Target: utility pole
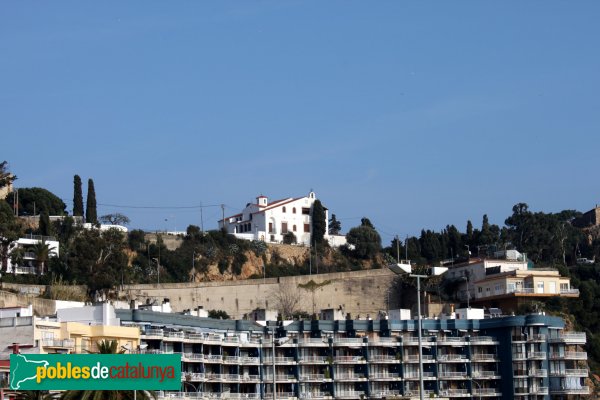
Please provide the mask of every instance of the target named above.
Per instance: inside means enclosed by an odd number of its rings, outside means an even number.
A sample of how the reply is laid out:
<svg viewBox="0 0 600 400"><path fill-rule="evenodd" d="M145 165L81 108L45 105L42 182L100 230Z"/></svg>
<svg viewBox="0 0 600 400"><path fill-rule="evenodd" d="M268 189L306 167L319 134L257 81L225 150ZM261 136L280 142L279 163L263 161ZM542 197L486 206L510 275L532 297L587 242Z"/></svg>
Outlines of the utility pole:
<svg viewBox="0 0 600 400"><path fill-rule="evenodd" d="M400 263L400 257L399 253L400 249L399 244L399 237L400 236L396 235L396 239L397 255L397 263Z"/></svg>
<svg viewBox="0 0 600 400"><path fill-rule="evenodd" d="M225 219L224 215L225 205L223 204L221 204L222 214L222 228L225 229L226 229L225 226Z"/></svg>
<svg viewBox="0 0 600 400"><path fill-rule="evenodd" d="M318 274L318 259L317 248L316 239L315 241L315 260L316 270L316 274Z"/></svg>
<svg viewBox="0 0 600 400"><path fill-rule="evenodd" d="M203 226L203 206L201 201L200 206L201 222L200 229L201 227L201 231L202 235L204 233Z"/></svg>

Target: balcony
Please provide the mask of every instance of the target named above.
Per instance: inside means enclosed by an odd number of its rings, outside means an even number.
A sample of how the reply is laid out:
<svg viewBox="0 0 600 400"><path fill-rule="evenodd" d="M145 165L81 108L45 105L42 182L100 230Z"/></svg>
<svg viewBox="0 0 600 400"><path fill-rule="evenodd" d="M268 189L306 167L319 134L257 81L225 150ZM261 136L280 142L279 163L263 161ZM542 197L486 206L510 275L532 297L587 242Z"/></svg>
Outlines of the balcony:
<svg viewBox="0 0 600 400"><path fill-rule="evenodd" d="M527 341L530 342L542 342L546 340L546 335L542 334L535 334L527 337Z"/></svg>
<svg viewBox="0 0 600 400"><path fill-rule="evenodd" d="M195 362L200 362L204 359L204 355L201 353L183 353L182 357L184 360L185 361L192 362L197 361Z"/></svg>
<svg viewBox="0 0 600 400"><path fill-rule="evenodd" d="M496 344L497 341L493 337L487 336L472 336L469 340L471 344L489 344L491 345Z"/></svg>
<svg viewBox="0 0 600 400"><path fill-rule="evenodd" d="M400 375L399 373L379 372L377 373L373 373L369 374L369 379L372 380L396 380L400 379Z"/></svg>
<svg viewBox="0 0 600 400"><path fill-rule="evenodd" d="M322 382L326 380L325 375L323 374L317 374L303 373L305 374L300 374L300 381L303 382Z"/></svg>
<svg viewBox="0 0 600 400"><path fill-rule="evenodd" d="M463 343L466 344L468 338L464 337L441 337L443 338L438 338L438 343L444 345L455 345L459 343Z"/></svg>
<svg viewBox="0 0 600 400"><path fill-rule="evenodd" d="M447 390L442 390L440 391L440 395L444 397L470 397L469 391L466 389L445 389Z"/></svg>
<svg viewBox="0 0 600 400"><path fill-rule="evenodd" d="M538 388L533 388L531 389L531 393L538 395L548 395L549 393L549 388L547 387L536 387Z"/></svg>
<svg viewBox="0 0 600 400"><path fill-rule="evenodd" d="M548 376L548 371L545 369L532 369L530 370L529 371L529 376L535 377L539 377L543 378Z"/></svg>
<svg viewBox="0 0 600 400"><path fill-rule="evenodd" d="M442 355L438 355L437 360L443 362L465 362L469 361L468 357L466 355L458 354L440 354Z"/></svg>
<svg viewBox="0 0 600 400"><path fill-rule="evenodd" d="M561 295L568 295L579 296L580 292L579 289L575 289L571 288L572 289L561 289L560 292Z"/></svg>
<svg viewBox="0 0 600 400"><path fill-rule="evenodd" d="M185 337L185 333L183 332L172 332L166 331L168 332L164 332L164 336L165 340L180 339L184 339Z"/></svg>
<svg viewBox="0 0 600 400"><path fill-rule="evenodd" d="M404 357L404 361L408 363L415 363L419 361L419 356L417 355L407 355ZM421 360L425 363L426 362L434 362L435 360L433 356L434 355L423 355Z"/></svg>
<svg viewBox="0 0 600 400"><path fill-rule="evenodd" d="M473 371L471 376L475 379L490 379L499 378L499 373L495 371Z"/></svg>
<svg viewBox="0 0 600 400"><path fill-rule="evenodd" d="M335 396L338 399L358 399L362 398L366 396L366 393L363 391L336 391Z"/></svg>
<svg viewBox="0 0 600 400"><path fill-rule="evenodd" d="M586 360L587 358L587 352L570 352L568 351L563 354L557 353L550 353L550 358L553 359L560 359L579 360Z"/></svg>
<svg viewBox="0 0 600 400"><path fill-rule="evenodd" d="M240 363L241 361L241 357L237 356L235 356L225 355L224 357L223 355L223 360L224 364L234 364L236 365Z"/></svg>
<svg viewBox="0 0 600 400"><path fill-rule="evenodd" d="M205 377L204 373L196 373L182 372L181 376L182 380L183 381L187 381L200 382L204 381Z"/></svg>
<svg viewBox="0 0 600 400"><path fill-rule="evenodd" d="M145 332L142 333L143 336L144 334L146 338L155 337L162 338L164 335L164 331L161 329L146 329Z"/></svg>
<svg viewBox="0 0 600 400"><path fill-rule="evenodd" d="M398 363L401 361L398 357L391 355L371 355L369 361L376 363Z"/></svg>
<svg viewBox="0 0 600 400"><path fill-rule="evenodd" d="M586 334L583 332L565 332L558 336L548 338L548 342L553 343L579 344L586 344Z"/></svg>
<svg viewBox="0 0 600 400"><path fill-rule="evenodd" d="M291 392L278 392L276 396L276 397L279 400L290 399L295 399L295 393ZM273 393L266 393L264 397L264 399L273 399Z"/></svg>
<svg viewBox="0 0 600 400"><path fill-rule="evenodd" d="M497 390L499 389L491 388L476 388L472 390L473 395L476 396L492 396L497 397L501 396L501 393Z"/></svg>
<svg viewBox="0 0 600 400"><path fill-rule="evenodd" d="M240 358L241 364L246 365L255 365L260 363L260 361L259 357L243 356L241 357Z"/></svg>
<svg viewBox="0 0 600 400"><path fill-rule="evenodd" d="M589 375L589 370L587 369L564 369L566 370L558 371L552 371L550 372L550 376L556 377L565 376L580 376L584 377Z"/></svg>
<svg viewBox="0 0 600 400"><path fill-rule="evenodd" d="M69 349L73 349L75 345L75 343L73 339L66 339L62 340L58 339L43 339L42 342L42 347L56 348Z"/></svg>
<svg viewBox="0 0 600 400"><path fill-rule="evenodd" d="M466 372L452 371L443 371L438 373L438 378L447 380L448 379L468 379L468 376Z"/></svg>
<svg viewBox="0 0 600 400"><path fill-rule="evenodd" d="M301 356L299 360L299 363L304 364L323 364L327 362L327 357L323 356L312 356L308 355L310 356Z"/></svg>
<svg viewBox="0 0 600 400"><path fill-rule="evenodd" d="M336 381L362 381L367 380L367 376L363 374L352 373L348 373L347 372L343 373L335 373L334 377Z"/></svg>
<svg viewBox="0 0 600 400"><path fill-rule="evenodd" d="M541 352L537 351L538 352L530 352L528 356L529 359L542 360L546 359L546 355L547 356L545 352Z"/></svg>
<svg viewBox="0 0 600 400"><path fill-rule="evenodd" d="M204 358L205 362L210 363L221 363L223 360L223 356L221 355L204 355Z"/></svg>
<svg viewBox="0 0 600 400"><path fill-rule="evenodd" d="M400 396L400 391L398 390L378 390L380 391L375 390L377 391L372 391L370 397L373 398L392 398L398 396Z"/></svg>
<svg viewBox="0 0 600 400"><path fill-rule="evenodd" d="M247 382L245 383L252 382L258 382L260 381L260 377L259 375L255 375L245 374L241 376L241 382Z"/></svg>
<svg viewBox="0 0 600 400"><path fill-rule="evenodd" d="M331 397L330 393L326 392L301 392L300 395L300 399L305 400L303 399L308 399L312 400L315 399L330 399Z"/></svg>
<svg viewBox="0 0 600 400"><path fill-rule="evenodd" d="M417 371L412 371L408 372L405 372L404 377L404 379L410 380L419 379L419 372ZM423 378L426 379L435 379L435 373L433 372L424 372L423 374Z"/></svg>
<svg viewBox="0 0 600 400"><path fill-rule="evenodd" d="M579 386L581 387L569 388L552 388L551 391L552 395L586 395L590 394L590 388L587 386Z"/></svg>
<svg viewBox="0 0 600 400"><path fill-rule="evenodd" d="M351 346L362 345L363 343L363 338L335 338L333 344L335 346Z"/></svg>
<svg viewBox="0 0 600 400"><path fill-rule="evenodd" d="M362 356L338 356L334 358L334 362L337 363L366 363L366 359Z"/></svg>
<svg viewBox="0 0 600 400"><path fill-rule="evenodd" d="M496 354L473 354L471 358L472 361L483 362L493 362L498 361L498 358Z"/></svg>

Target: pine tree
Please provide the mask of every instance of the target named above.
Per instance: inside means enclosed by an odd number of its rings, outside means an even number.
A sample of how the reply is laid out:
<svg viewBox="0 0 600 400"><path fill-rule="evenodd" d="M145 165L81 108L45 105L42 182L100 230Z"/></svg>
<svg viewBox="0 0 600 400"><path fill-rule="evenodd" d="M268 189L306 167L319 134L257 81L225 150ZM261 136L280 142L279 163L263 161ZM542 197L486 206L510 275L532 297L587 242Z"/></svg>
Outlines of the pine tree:
<svg viewBox="0 0 600 400"><path fill-rule="evenodd" d="M98 222L97 217L97 211L96 198L93 179L88 179L88 187L86 207L86 222L89 223L95 224Z"/></svg>
<svg viewBox="0 0 600 400"><path fill-rule="evenodd" d="M332 214L332 216L329 221L329 234L334 235L338 235L341 230L341 225L340 221L338 221L335 214Z"/></svg>
<svg viewBox="0 0 600 400"><path fill-rule="evenodd" d="M80 176L75 174L74 179L74 186L73 209L73 216L84 216L83 200L82 187L82 182Z"/></svg>

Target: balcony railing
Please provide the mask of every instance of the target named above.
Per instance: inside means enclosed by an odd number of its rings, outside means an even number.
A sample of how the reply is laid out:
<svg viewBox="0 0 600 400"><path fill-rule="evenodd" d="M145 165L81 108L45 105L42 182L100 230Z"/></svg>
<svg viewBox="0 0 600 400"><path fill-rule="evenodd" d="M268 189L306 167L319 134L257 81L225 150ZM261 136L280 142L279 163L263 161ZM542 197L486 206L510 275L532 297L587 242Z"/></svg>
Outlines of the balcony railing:
<svg viewBox="0 0 600 400"><path fill-rule="evenodd" d="M327 357L323 356L312 356L308 355L310 356L301 356L299 360L300 363L324 363L327 361Z"/></svg>
<svg viewBox="0 0 600 400"><path fill-rule="evenodd" d="M533 370L529 370L529 375L535 377L547 377L548 375L548 371L545 369L531 369Z"/></svg>
<svg viewBox="0 0 600 400"><path fill-rule="evenodd" d="M473 354L472 356L472 360L475 361L495 361L497 360L497 356L494 354Z"/></svg>
<svg viewBox="0 0 600 400"><path fill-rule="evenodd" d="M497 389L493 388L474 388L472 391L473 395L489 395L500 396L500 394Z"/></svg>
<svg viewBox="0 0 600 400"><path fill-rule="evenodd" d="M330 393L326 392L301 392L300 395L300 399L322 399L331 398Z"/></svg>
<svg viewBox="0 0 600 400"><path fill-rule="evenodd" d="M487 336L472 336L470 339L470 343L474 344L485 343L492 343L496 341L493 337Z"/></svg>
<svg viewBox="0 0 600 400"><path fill-rule="evenodd" d="M569 295L579 295L580 293L579 289L575 289L571 288L572 289L560 289L560 294Z"/></svg>
<svg viewBox="0 0 600 400"><path fill-rule="evenodd" d="M586 341L586 334L583 332L565 332L558 336L553 337L549 337L548 340L550 342L579 343L584 344Z"/></svg>
<svg viewBox="0 0 600 400"><path fill-rule="evenodd" d="M587 359L587 352L565 352L564 354L556 353L550 353L550 358L555 359L566 359L583 360Z"/></svg>
<svg viewBox="0 0 600 400"><path fill-rule="evenodd" d="M529 359L545 359L546 357L546 353L544 352L535 351L537 352L533 352L529 353Z"/></svg>
<svg viewBox="0 0 600 400"><path fill-rule="evenodd" d="M579 386L581 387L571 388L552 388L551 391L552 394L565 394L570 395L568 394L575 395L586 395L590 393L590 388L587 386Z"/></svg>
<svg viewBox="0 0 600 400"><path fill-rule="evenodd" d="M438 373L438 377L441 378L464 378L466 379L468 377L466 372L465 372L444 371Z"/></svg>
<svg viewBox="0 0 600 400"><path fill-rule="evenodd" d="M497 376L499 376L499 373L495 371L473 371L472 373L472 377L475 378L489 378Z"/></svg>
<svg viewBox="0 0 600 400"><path fill-rule="evenodd" d="M71 349L75 347L75 343L73 339L66 339L62 340L56 339L43 339L42 342L42 346L46 347L65 348Z"/></svg>

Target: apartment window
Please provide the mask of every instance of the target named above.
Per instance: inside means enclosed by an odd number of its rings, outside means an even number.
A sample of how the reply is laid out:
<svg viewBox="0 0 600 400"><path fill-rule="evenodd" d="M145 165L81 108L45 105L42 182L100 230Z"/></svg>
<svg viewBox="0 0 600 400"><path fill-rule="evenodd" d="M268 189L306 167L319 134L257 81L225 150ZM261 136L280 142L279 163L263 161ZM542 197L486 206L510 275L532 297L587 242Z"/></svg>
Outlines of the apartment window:
<svg viewBox="0 0 600 400"><path fill-rule="evenodd" d="M297 230L297 226L295 225L293 225L293 232L296 232Z"/></svg>
<svg viewBox="0 0 600 400"><path fill-rule="evenodd" d="M569 288L569 284L567 283L560 283L560 289L561 291L566 290L570 289Z"/></svg>
<svg viewBox="0 0 600 400"><path fill-rule="evenodd" d="M286 206L282 207L282 212L285 213L286 213L286 207L284 207Z"/></svg>
<svg viewBox="0 0 600 400"><path fill-rule="evenodd" d="M310 224L304 224L304 231L305 233L310 232Z"/></svg>
<svg viewBox="0 0 600 400"><path fill-rule="evenodd" d="M281 233L284 234L288 233L288 227L287 222L282 222L281 229Z"/></svg>
<svg viewBox="0 0 600 400"><path fill-rule="evenodd" d="M303 207L302 210L302 214L306 215L310 215L310 208Z"/></svg>
<svg viewBox="0 0 600 400"><path fill-rule="evenodd" d="M295 215L296 211L296 209L297 208L293 207L292 211Z"/></svg>
<svg viewBox="0 0 600 400"><path fill-rule="evenodd" d="M515 283L508 283L507 286L507 292L510 293L514 293L516 288Z"/></svg>
<svg viewBox="0 0 600 400"><path fill-rule="evenodd" d="M273 229L273 223L271 222L269 222L269 233L273 233L274 232Z"/></svg>

